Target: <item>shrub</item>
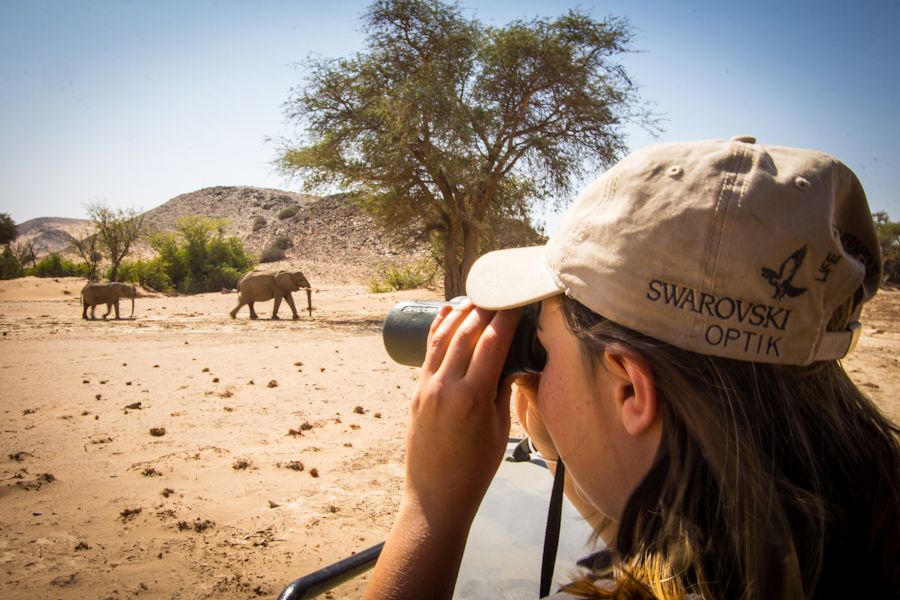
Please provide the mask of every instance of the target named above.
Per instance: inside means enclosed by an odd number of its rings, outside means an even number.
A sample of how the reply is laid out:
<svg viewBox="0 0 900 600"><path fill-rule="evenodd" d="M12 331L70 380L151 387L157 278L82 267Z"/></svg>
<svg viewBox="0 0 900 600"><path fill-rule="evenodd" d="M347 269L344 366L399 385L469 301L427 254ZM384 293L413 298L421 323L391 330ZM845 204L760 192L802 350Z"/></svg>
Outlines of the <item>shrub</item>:
<svg viewBox="0 0 900 600"><path fill-rule="evenodd" d="M285 250L273 244L271 244L265 248L260 255L260 262L263 263L273 262L284 259L286 256Z"/></svg>
<svg viewBox="0 0 900 600"><path fill-rule="evenodd" d="M255 260L246 252L239 238L224 236L225 221L196 216L179 219L176 232L159 233L151 238L151 244L159 253L159 258L171 283L178 291L186 293L200 293L234 288L241 274L255 267Z"/></svg>
<svg viewBox="0 0 900 600"><path fill-rule="evenodd" d="M18 259L8 246L5 246L0 254L0 279L11 279L23 276L24 274L24 270L19 260Z"/></svg>
<svg viewBox="0 0 900 600"><path fill-rule="evenodd" d="M286 250L293 247L293 242L286 236L279 236L274 238L270 244L270 246L277 247Z"/></svg>
<svg viewBox="0 0 900 600"><path fill-rule="evenodd" d="M222 265L213 269L207 274L206 281L206 287L212 290L233 289L237 287L237 283L244 271L239 271L229 265Z"/></svg>
<svg viewBox="0 0 900 600"><path fill-rule="evenodd" d="M88 271L87 265L79 264L62 257L57 253L50 253L37 262L33 268L26 270L26 274L33 275L39 277L55 277L78 276L87 277Z"/></svg>
<svg viewBox="0 0 900 600"><path fill-rule="evenodd" d="M295 205L287 207L281 210L277 213L277 217L282 220L295 216L299 211L300 207Z"/></svg>
<svg viewBox="0 0 900 600"><path fill-rule="evenodd" d="M883 276L884 282L888 282L898 284L900 284L900 259L896 258L888 258L884 261L883 268Z"/></svg>
<svg viewBox="0 0 900 600"><path fill-rule="evenodd" d="M404 266L390 265L381 268L375 276L369 280L368 286L371 293L383 293L391 291L399 291L424 287L432 283L436 270L432 262L427 260L423 260L413 264Z"/></svg>
<svg viewBox="0 0 900 600"><path fill-rule="evenodd" d="M266 225L267 221L263 216L258 216L253 220L252 231L257 233L261 229Z"/></svg>
<svg viewBox="0 0 900 600"><path fill-rule="evenodd" d="M118 281L135 283L144 288L163 292L171 290L173 286L169 271L169 264L160 257L145 261L140 260L124 262L120 265L117 276Z"/></svg>

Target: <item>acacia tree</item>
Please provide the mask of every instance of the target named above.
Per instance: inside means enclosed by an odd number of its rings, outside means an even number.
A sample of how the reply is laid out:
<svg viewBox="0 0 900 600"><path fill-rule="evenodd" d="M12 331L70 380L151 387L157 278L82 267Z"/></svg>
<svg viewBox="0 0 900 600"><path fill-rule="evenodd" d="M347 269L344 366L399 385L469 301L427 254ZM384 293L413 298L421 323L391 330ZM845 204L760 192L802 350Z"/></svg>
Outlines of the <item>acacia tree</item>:
<svg viewBox="0 0 900 600"><path fill-rule="evenodd" d="M111 264L109 277L111 281L115 281L118 273L118 269L121 262L129 252L133 243L138 239L143 232L144 215L133 209L118 209L114 210L101 203L91 203L86 206L88 216L94 223L100 246L107 251Z"/></svg>
<svg viewBox="0 0 900 600"><path fill-rule="evenodd" d="M384 225L406 227L415 221L436 237L443 254L445 294L448 298L462 293L467 272L481 251L489 225L506 216L527 220L533 208L553 197L565 197L572 182L589 168L611 164L624 150L623 124L631 119L653 128L652 116L638 104L637 90L616 58L627 50L631 36L626 20L613 17L601 22L575 10L557 18L516 21L502 27L490 27L463 16L458 5L432 0L375 0L364 15L365 49L349 58L308 60L305 82L293 90L285 106L287 117L306 132L303 141L285 144L279 163L284 172L301 176L311 190L337 186L348 191Z"/></svg>
<svg viewBox="0 0 900 600"><path fill-rule="evenodd" d="M877 234L882 256L883 274L883 283L900 284L900 222L892 222L887 212L880 211L873 214Z"/></svg>
<svg viewBox="0 0 900 600"><path fill-rule="evenodd" d="M8 213L0 213L0 245L8 244L15 240L18 235L17 226Z"/></svg>
<svg viewBox="0 0 900 600"><path fill-rule="evenodd" d="M97 279L97 271L99 263L102 258L100 251L100 239L97 232L88 227L74 234L65 234L66 238L76 252L82 259L88 267L88 277L89 281L93 281Z"/></svg>

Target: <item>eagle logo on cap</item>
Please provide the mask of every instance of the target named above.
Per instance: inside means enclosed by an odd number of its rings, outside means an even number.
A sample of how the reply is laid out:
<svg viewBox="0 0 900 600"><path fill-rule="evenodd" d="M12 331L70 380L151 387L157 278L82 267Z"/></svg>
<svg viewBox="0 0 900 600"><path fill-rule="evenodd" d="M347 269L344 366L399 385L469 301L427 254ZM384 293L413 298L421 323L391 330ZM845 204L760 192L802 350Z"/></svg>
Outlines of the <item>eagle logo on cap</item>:
<svg viewBox="0 0 900 600"><path fill-rule="evenodd" d="M796 287L792 283L794 277L802 264L807 252L807 247L805 246L796 251L786 259L782 263L777 273L774 269L766 267L761 267L761 275L774 289L773 299L781 299L786 296L791 297L796 297L806 292L807 288Z"/></svg>

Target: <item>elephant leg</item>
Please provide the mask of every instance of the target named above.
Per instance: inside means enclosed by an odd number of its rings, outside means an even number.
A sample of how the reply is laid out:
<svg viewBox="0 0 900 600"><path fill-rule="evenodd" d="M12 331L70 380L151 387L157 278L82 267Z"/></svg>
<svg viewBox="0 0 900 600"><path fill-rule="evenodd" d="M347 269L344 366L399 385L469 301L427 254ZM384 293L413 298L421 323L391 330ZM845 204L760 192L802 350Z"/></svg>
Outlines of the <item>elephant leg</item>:
<svg viewBox="0 0 900 600"><path fill-rule="evenodd" d="M232 319L235 319L239 310L245 304L239 299L237 306L229 313Z"/></svg>
<svg viewBox="0 0 900 600"><path fill-rule="evenodd" d="M284 298L287 303L291 309L293 314L292 319L297 320L300 318L295 306L291 292L285 294Z"/></svg>
<svg viewBox="0 0 900 600"><path fill-rule="evenodd" d="M248 304L250 311L250 318L254 320L259 318L255 311L253 302L249 302Z"/></svg>
<svg viewBox="0 0 900 600"><path fill-rule="evenodd" d="M91 304L90 307L90 314L91 312L90 319L92 320L96 320L95 310L96 308L96 304Z"/></svg>
<svg viewBox="0 0 900 600"><path fill-rule="evenodd" d="M113 304L115 311L115 319L118 320L120 319L119 306L119 300L117 299Z"/></svg>
<svg viewBox="0 0 900 600"><path fill-rule="evenodd" d="M273 320L277 320L280 318L276 315L280 306L282 298L277 292L274 297L274 304L272 318Z"/></svg>
<svg viewBox="0 0 900 600"><path fill-rule="evenodd" d="M87 315L88 305L87 303L83 303L83 311L82 318L83 320L87 320L88 319Z"/></svg>
<svg viewBox="0 0 900 600"><path fill-rule="evenodd" d="M105 314L103 315L103 319L106 319L112 310L112 303L107 302L106 304L107 310Z"/></svg>

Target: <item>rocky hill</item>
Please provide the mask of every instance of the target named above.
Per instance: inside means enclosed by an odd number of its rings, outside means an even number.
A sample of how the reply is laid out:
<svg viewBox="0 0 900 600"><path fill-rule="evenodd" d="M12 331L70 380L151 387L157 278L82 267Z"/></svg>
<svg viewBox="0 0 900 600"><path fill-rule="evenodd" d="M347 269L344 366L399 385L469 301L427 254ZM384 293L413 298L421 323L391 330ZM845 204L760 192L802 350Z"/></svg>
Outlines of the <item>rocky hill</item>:
<svg viewBox="0 0 900 600"><path fill-rule="evenodd" d="M91 221L79 219L55 217L42 217L26 221L17 225L18 235L17 242L29 241L33 243L36 256L39 258L52 252L60 252L65 250L70 244L65 234L77 234L86 227L91 226Z"/></svg>
<svg viewBox="0 0 900 600"><path fill-rule="evenodd" d="M226 234L240 238L251 253L257 256L277 238L287 238L291 245L284 260L263 264L262 268L287 268L302 270L314 285L353 283L366 283L379 268L386 266L406 266L426 259L430 252L427 240L414 223L405 231L388 231L376 224L373 219L341 194L321 197L275 189L238 186L234 187L210 187L177 196L144 214L145 224L150 231L174 230L180 217L195 215L227 219ZM60 231L75 232L91 222L74 219L34 219L19 226L20 234L34 238L39 257L47 252L63 250L67 245ZM495 236L503 239L502 245L523 245L542 242L540 235L520 223L508 221L495 228ZM139 245L131 257L148 258L153 250L145 243Z"/></svg>
<svg viewBox="0 0 900 600"><path fill-rule="evenodd" d="M257 256L276 238L287 237L292 245L283 261L263 265L264 268L296 268L304 272L311 281L327 281L331 283L364 283L380 266L391 264L409 264L427 256L427 244L415 233L388 233L342 195L319 197L275 189L248 187L212 187L177 196L164 204L145 213L145 223L152 230L172 230L179 218L190 214L227 219L226 233L241 238L247 249Z"/></svg>

